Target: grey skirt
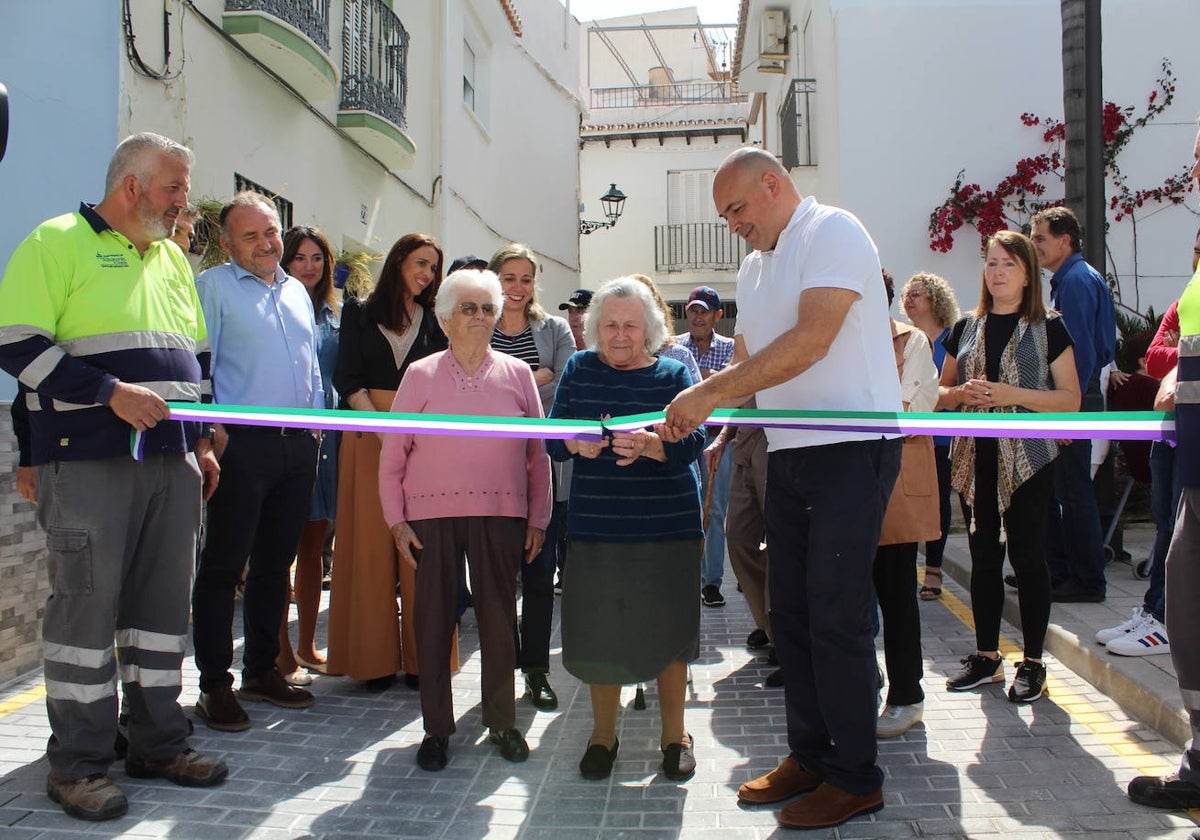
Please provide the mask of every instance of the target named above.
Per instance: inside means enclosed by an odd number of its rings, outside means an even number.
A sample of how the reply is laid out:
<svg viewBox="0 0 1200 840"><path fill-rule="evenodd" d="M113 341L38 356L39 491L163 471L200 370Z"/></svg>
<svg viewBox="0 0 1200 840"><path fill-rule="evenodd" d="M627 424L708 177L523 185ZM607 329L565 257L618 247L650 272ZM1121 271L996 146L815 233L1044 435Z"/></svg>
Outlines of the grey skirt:
<svg viewBox="0 0 1200 840"><path fill-rule="evenodd" d="M563 662L568 672L587 684L618 685L652 680L674 661L693 662L699 655L701 539L634 543L569 542L563 574L562 619Z"/></svg>

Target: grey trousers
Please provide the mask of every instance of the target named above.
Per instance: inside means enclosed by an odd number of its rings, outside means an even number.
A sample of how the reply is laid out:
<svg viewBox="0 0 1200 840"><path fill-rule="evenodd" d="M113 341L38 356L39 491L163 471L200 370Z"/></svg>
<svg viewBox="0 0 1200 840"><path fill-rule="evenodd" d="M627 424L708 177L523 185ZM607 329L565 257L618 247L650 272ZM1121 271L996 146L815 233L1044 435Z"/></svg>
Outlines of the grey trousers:
<svg viewBox="0 0 1200 840"><path fill-rule="evenodd" d="M1183 704L1190 718L1192 737L1182 756L1179 774L1181 778L1200 786L1200 613L1196 609L1197 599L1200 595L1200 487L1183 487L1177 512L1174 531L1166 559L1166 625Z"/></svg>
<svg viewBox="0 0 1200 840"><path fill-rule="evenodd" d="M749 452L749 463L742 463L739 457L742 453L735 450L725 529L726 544L732 570L741 588L757 629L764 630L770 638L768 579L768 552L762 546L766 532L764 513L768 454L765 436L759 435L759 439Z"/></svg>
<svg viewBox="0 0 1200 840"><path fill-rule="evenodd" d="M43 624L44 670L51 735L47 749L51 769L58 778L73 780L95 773L106 773L113 760L118 717L117 678L122 681L129 708L129 752L147 760L167 759L187 748L188 723L178 702L189 615L189 600L200 518L201 479L194 455L150 455L141 463L128 457L74 462L53 462L38 469L38 519L47 535L51 592L46 604Z"/></svg>

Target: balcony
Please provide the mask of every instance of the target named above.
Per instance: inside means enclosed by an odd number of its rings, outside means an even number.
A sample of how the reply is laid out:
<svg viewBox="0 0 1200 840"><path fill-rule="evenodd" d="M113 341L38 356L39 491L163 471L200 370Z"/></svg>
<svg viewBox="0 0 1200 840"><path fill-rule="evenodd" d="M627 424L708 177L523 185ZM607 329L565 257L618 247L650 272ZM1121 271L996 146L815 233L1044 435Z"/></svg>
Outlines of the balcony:
<svg viewBox="0 0 1200 840"><path fill-rule="evenodd" d="M816 91L816 81L812 79L793 79L790 85L779 113L782 151L782 165L789 170L798 167L817 166L813 129L813 119Z"/></svg>
<svg viewBox="0 0 1200 840"><path fill-rule="evenodd" d="M745 103L748 95L734 92L731 82L682 82L676 83L591 89L591 109L646 107L670 105L689 105Z"/></svg>
<svg viewBox="0 0 1200 840"><path fill-rule="evenodd" d="M329 57L329 0L225 0L225 9L222 21L222 29L250 54L311 102L332 98L337 89L338 79L336 67Z"/></svg>
<svg viewBox="0 0 1200 840"><path fill-rule="evenodd" d="M409 35L398 17L382 0L345 0L345 20L343 34L342 94L336 124L369 152L395 170L411 166L417 147L406 133L407 62Z"/></svg>
<svg viewBox="0 0 1200 840"><path fill-rule="evenodd" d="M736 271L748 251L744 240L734 235L725 223L684 223L655 226L655 252L656 272L676 272L701 270Z"/></svg>

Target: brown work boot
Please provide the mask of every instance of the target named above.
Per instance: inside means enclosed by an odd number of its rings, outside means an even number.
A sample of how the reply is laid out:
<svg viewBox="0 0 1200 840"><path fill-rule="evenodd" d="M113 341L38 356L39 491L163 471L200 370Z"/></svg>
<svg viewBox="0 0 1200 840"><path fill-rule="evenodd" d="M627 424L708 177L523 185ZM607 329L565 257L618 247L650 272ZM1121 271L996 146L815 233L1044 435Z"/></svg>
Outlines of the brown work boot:
<svg viewBox="0 0 1200 840"><path fill-rule="evenodd" d="M61 805L65 813L77 819L92 821L102 821L117 818L127 814L128 800L118 786L106 775L98 773L76 780L69 781L57 778L52 773L47 776L46 792L50 799Z"/></svg>
<svg viewBox="0 0 1200 840"><path fill-rule="evenodd" d="M779 819L782 826L789 828L812 829L841 825L856 816L874 812L883 808L883 794L881 788L868 795L859 795L851 793L823 782L819 787L810 794L789 804L782 809Z"/></svg>
<svg viewBox="0 0 1200 840"><path fill-rule="evenodd" d="M136 778L164 778L175 784L188 787L209 787L222 783L228 775L228 767L222 760L205 756L190 748L168 759L152 760L143 760L131 754L125 758L125 767L127 775Z"/></svg>
<svg viewBox="0 0 1200 840"><path fill-rule="evenodd" d="M251 725L250 719L239 703L231 686L225 685L206 693L202 693L194 708L196 715L209 727L218 731L237 732L249 729Z"/></svg>
<svg viewBox="0 0 1200 840"><path fill-rule="evenodd" d="M268 702L281 707L298 709L311 707L316 700L311 692L288 684L277 669L273 668L269 671L250 679L243 677L242 685L237 696L243 700Z"/></svg>
<svg viewBox="0 0 1200 840"><path fill-rule="evenodd" d="M767 804L781 801L816 789L823 781L820 776L804 769L794 757L788 756L775 770L741 785L738 792L739 801L749 804Z"/></svg>

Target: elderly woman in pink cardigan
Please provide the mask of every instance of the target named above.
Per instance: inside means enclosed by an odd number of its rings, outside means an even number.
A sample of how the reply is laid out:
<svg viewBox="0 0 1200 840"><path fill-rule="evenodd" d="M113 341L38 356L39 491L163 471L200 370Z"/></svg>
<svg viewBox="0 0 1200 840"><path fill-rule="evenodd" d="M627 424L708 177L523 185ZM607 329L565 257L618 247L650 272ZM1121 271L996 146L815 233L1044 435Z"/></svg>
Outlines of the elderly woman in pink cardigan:
<svg viewBox="0 0 1200 840"><path fill-rule="evenodd" d="M402 562L416 567L415 623L425 737L417 754L417 765L429 772L445 768L449 736L455 731L449 664L450 650L457 616L460 570L465 558L469 563L482 657L482 721L505 760L524 761L530 750L515 724L515 588L521 562L529 563L540 551L551 510L549 457L540 439L529 439L397 433L387 435L381 453L379 481L383 512ZM541 418L544 414L531 367L519 359L491 350L490 340L503 300L497 275L487 271L461 270L450 275L439 291L434 310L449 340L449 349L414 362L406 371L392 406L394 412Z"/></svg>

